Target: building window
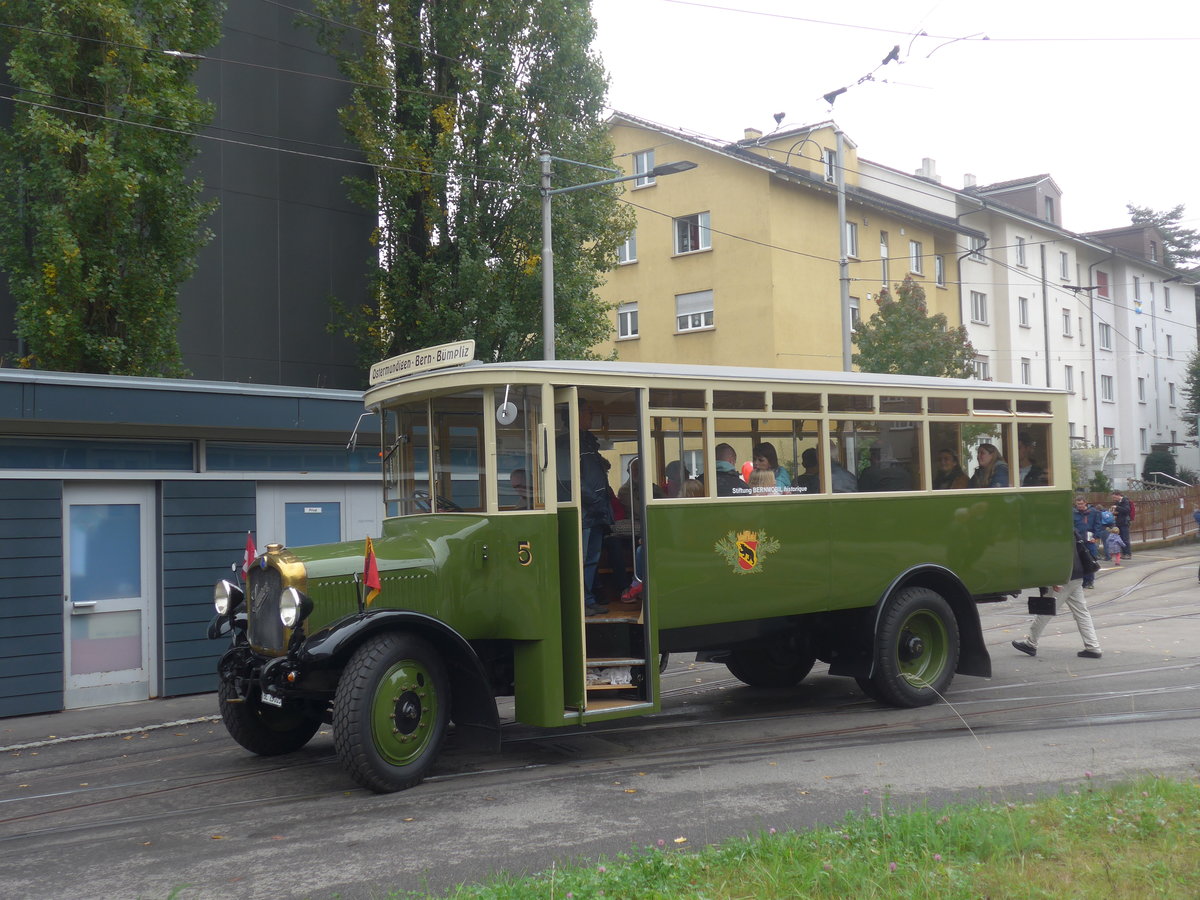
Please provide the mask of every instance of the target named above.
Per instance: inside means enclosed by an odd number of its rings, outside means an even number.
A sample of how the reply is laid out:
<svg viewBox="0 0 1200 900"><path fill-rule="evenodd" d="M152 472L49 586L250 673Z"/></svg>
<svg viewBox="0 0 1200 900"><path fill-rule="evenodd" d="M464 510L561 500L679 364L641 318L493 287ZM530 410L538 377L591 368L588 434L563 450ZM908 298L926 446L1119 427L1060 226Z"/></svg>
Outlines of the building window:
<svg viewBox="0 0 1200 900"><path fill-rule="evenodd" d="M1100 380L1101 398L1103 401L1112 402L1114 399L1113 384L1113 376L1109 375L1101 375Z"/></svg>
<svg viewBox="0 0 1200 900"><path fill-rule="evenodd" d="M1174 382L1168 382L1168 403L1169 407L1176 407L1176 387Z"/></svg>
<svg viewBox="0 0 1200 900"><path fill-rule="evenodd" d="M1164 310L1168 312L1172 311L1171 296L1169 287L1163 286L1164 298Z"/></svg>
<svg viewBox="0 0 1200 900"><path fill-rule="evenodd" d="M851 322L852 330L856 330L861 321L860 303L859 298L852 296L848 298L849 302Z"/></svg>
<svg viewBox="0 0 1200 900"><path fill-rule="evenodd" d="M858 225L854 222L846 222L846 247L847 257L858 258Z"/></svg>
<svg viewBox="0 0 1200 900"><path fill-rule="evenodd" d="M1141 452L1145 453L1149 452L1147 428L1139 428L1139 443Z"/></svg>
<svg viewBox="0 0 1200 900"><path fill-rule="evenodd" d="M1026 254L1026 242L1024 238L1020 237L1015 237L1015 247L1016 265L1020 267L1027 267Z"/></svg>
<svg viewBox="0 0 1200 900"><path fill-rule="evenodd" d="M1141 286L1141 280L1139 276L1133 276L1133 295L1136 300L1141 298L1140 288Z"/></svg>
<svg viewBox="0 0 1200 900"><path fill-rule="evenodd" d="M945 257L939 254L934 256L935 272L935 282L937 286L946 287Z"/></svg>
<svg viewBox="0 0 1200 900"><path fill-rule="evenodd" d="M988 320L987 315L987 295L983 293L975 291L970 291L971 303L971 316L972 322L983 324L987 324Z"/></svg>
<svg viewBox="0 0 1200 900"><path fill-rule="evenodd" d="M1102 443L1102 447L1109 449L1115 449L1115 429L1108 427L1103 428Z"/></svg>
<svg viewBox="0 0 1200 900"><path fill-rule="evenodd" d="M1060 277L1063 279L1070 279L1069 254L1064 251L1060 251Z"/></svg>
<svg viewBox="0 0 1200 900"><path fill-rule="evenodd" d="M1174 358L1173 349L1173 336L1169 334L1165 335L1166 345L1166 356L1169 360Z"/></svg>
<svg viewBox="0 0 1200 900"><path fill-rule="evenodd" d="M623 264L637 262L636 231L631 233L627 239L622 244L618 245L617 251L618 263Z"/></svg>
<svg viewBox="0 0 1200 900"><path fill-rule="evenodd" d="M634 188L653 185L656 181L651 173L655 166L655 151L651 149L633 153L634 167L634 174L640 176L634 180Z"/></svg>
<svg viewBox="0 0 1200 900"><path fill-rule="evenodd" d="M986 262L982 252L986 244L986 239L979 237L969 237L969 244L970 251L969 258L977 262Z"/></svg>
<svg viewBox="0 0 1200 900"><path fill-rule="evenodd" d="M1026 328L1030 327L1029 312L1029 301L1027 297L1018 297L1018 311L1019 325Z"/></svg>
<svg viewBox="0 0 1200 900"><path fill-rule="evenodd" d="M1139 326L1135 328L1135 347L1138 352L1144 352L1143 341L1143 328Z"/></svg>
<svg viewBox="0 0 1200 900"><path fill-rule="evenodd" d="M888 288L890 280L889 236L887 231L880 231L880 249L881 271L881 281L884 288Z"/></svg>
<svg viewBox="0 0 1200 900"><path fill-rule="evenodd" d="M1158 244L1154 241L1149 241L1150 256L1150 260L1154 262L1158 262Z"/></svg>
<svg viewBox="0 0 1200 900"><path fill-rule="evenodd" d="M1020 363L1021 377L1021 383L1025 385L1032 385L1031 369L1032 370L1030 358L1022 358Z"/></svg>
<svg viewBox="0 0 1200 900"><path fill-rule="evenodd" d="M1099 348L1105 350L1112 350L1112 329L1110 325L1106 323L1098 323L1098 334Z"/></svg>
<svg viewBox="0 0 1200 900"><path fill-rule="evenodd" d="M713 290L702 291L676 295L675 299L677 322L677 331L681 332L695 330L714 328L714 313Z"/></svg>
<svg viewBox="0 0 1200 900"><path fill-rule="evenodd" d="M1056 207L1055 198L1052 196L1047 196L1044 198L1045 220L1052 223L1056 222Z"/></svg>
<svg viewBox="0 0 1200 900"><path fill-rule="evenodd" d="M1146 397L1146 379L1140 376L1137 380L1137 385L1138 401L1143 404L1147 402Z"/></svg>
<svg viewBox="0 0 1200 900"><path fill-rule="evenodd" d="M1073 393L1074 391L1074 371L1072 366L1064 366L1064 386L1066 391Z"/></svg>
<svg viewBox="0 0 1200 900"><path fill-rule="evenodd" d="M922 242L913 240L910 240L909 245L910 267L910 272L917 274L923 274L923 251Z"/></svg>
<svg viewBox="0 0 1200 900"><path fill-rule="evenodd" d="M975 372L975 377L980 380L989 381L991 380L989 359L985 356L977 356L973 361L973 365Z"/></svg>
<svg viewBox="0 0 1200 900"><path fill-rule="evenodd" d="M837 169L838 169L836 149L828 148L823 149L824 171L824 176L826 181L834 184L837 180Z"/></svg>
<svg viewBox="0 0 1200 900"><path fill-rule="evenodd" d="M1097 270L1096 275L1096 279L1097 295L1102 298L1109 298L1109 277L1107 273L1102 271Z"/></svg>
<svg viewBox="0 0 1200 900"><path fill-rule="evenodd" d="M675 245L675 254L685 254L710 249L711 245L710 216L708 212L704 212L674 219Z"/></svg>
<svg viewBox="0 0 1200 900"><path fill-rule="evenodd" d="M1062 311L1062 333L1064 337L1072 337L1072 315L1069 309L1064 308Z"/></svg>
<svg viewBox="0 0 1200 900"><path fill-rule="evenodd" d="M636 302L620 304L617 311L618 327L618 339L627 339L639 337L638 320L638 306Z"/></svg>

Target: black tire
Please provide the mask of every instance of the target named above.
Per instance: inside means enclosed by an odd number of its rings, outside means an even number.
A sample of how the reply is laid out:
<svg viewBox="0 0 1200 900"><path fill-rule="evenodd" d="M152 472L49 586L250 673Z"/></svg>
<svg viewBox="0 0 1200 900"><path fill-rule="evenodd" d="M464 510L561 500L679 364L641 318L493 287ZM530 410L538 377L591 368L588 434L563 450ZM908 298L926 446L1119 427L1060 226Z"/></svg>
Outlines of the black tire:
<svg viewBox="0 0 1200 900"><path fill-rule="evenodd" d="M334 705L333 719L335 747L340 761L354 780L367 789L381 793L402 790L417 784L427 775L436 758L449 721L450 703L449 682L443 660L427 642L412 634L388 633L371 638L354 653L339 680Z"/></svg>
<svg viewBox="0 0 1200 900"><path fill-rule="evenodd" d="M236 693L232 686L222 680L218 689L219 706L223 721L231 737L244 748L260 756L277 756L298 750L308 743L321 725L320 718L309 715L292 700L283 708L268 706L259 701L256 691L243 702L236 702Z"/></svg>
<svg viewBox="0 0 1200 900"><path fill-rule="evenodd" d="M952 681L958 663L960 643L956 619L947 601L934 591L919 586L902 590L889 601L881 619L875 639L875 673L871 680L876 699L889 705L908 708L928 705L936 702Z"/></svg>
<svg viewBox="0 0 1200 900"><path fill-rule="evenodd" d="M855 680L858 686L869 699L880 701L879 693L874 683L871 679L863 677L856 677Z"/></svg>
<svg viewBox="0 0 1200 900"><path fill-rule="evenodd" d="M784 639L732 650L724 662L728 669L737 679L750 686L779 688L795 686L809 674L815 662L815 656L805 652L792 639Z"/></svg>

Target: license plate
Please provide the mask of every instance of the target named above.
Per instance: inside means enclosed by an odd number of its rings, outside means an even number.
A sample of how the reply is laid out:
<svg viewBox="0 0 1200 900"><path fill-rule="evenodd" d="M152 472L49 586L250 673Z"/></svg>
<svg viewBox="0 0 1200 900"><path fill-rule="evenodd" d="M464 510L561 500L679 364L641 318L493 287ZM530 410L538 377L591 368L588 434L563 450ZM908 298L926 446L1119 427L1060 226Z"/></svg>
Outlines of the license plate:
<svg viewBox="0 0 1200 900"><path fill-rule="evenodd" d="M261 694L261 701L266 705L270 705L281 709L283 705L283 698L269 693L265 692Z"/></svg>

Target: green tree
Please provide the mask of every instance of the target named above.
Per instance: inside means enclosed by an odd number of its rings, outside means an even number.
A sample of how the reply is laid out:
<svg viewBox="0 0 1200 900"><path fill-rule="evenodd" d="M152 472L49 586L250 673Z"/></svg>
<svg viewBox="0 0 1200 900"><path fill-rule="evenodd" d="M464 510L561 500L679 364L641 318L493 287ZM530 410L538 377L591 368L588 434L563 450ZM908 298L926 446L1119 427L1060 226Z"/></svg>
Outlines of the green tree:
<svg viewBox="0 0 1200 900"><path fill-rule="evenodd" d="M1189 268L1200 262L1200 231L1181 227L1180 223L1185 214L1185 206L1181 204L1169 210L1163 211L1127 204L1127 208L1133 224L1148 224L1157 227L1163 237L1163 261L1165 265L1177 269Z"/></svg>
<svg viewBox="0 0 1200 900"><path fill-rule="evenodd" d="M356 0L316 0L319 39L357 86L341 117L349 135L374 167L374 175L351 184L352 195L366 207L379 209L380 225L368 255L373 290L368 304L341 309L344 334L358 342L365 361L456 339L475 338L478 356L489 360L541 357L541 231L538 153L544 150L555 156L595 164L609 164L613 154L602 117L607 83L600 62L590 50L595 27L586 0L407 0L385 3ZM581 358L610 333L609 315L594 293L602 272L614 264L616 248L632 228L632 215L618 205L615 187L567 193L554 199L556 356ZM601 180L606 173L555 162L555 186Z"/></svg>
<svg viewBox="0 0 1200 900"><path fill-rule="evenodd" d="M1164 449L1155 449L1150 452L1145 459L1142 477L1145 482L1157 483L1170 486L1177 483L1170 477L1163 477L1157 473L1161 473L1167 476L1176 476L1177 463L1172 453Z"/></svg>
<svg viewBox="0 0 1200 900"><path fill-rule="evenodd" d="M886 288L877 295L878 309L864 322L859 322L851 341L859 348L851 360L864 372L969 378L974 376L975 351L963 326L949 327L945 314L928 315L924 289L909 276L898 286L896 299Z"/></svg>
<svg viewBox="0 0 1200 900"><path fill-rule="evenodd" d="M1197 424L1200 413L1200 347L1191 353L1188 359L1185 378L1181 390L1185 403L1184 417L1186 430L1185 434L1193 437L1197 436Z"/></svg>
<svg viewBox="0 0 1200 900"><path fill-rule="evenodd" d="M29 349L20 365L70 371L143 375L182 375L177 337L176 289L194 270L196 252L209 237L201 224L213 207L200 200L201 183L185 173L195 154L192 132L212 115L210 106L199 99L191 77L197 63L176 53L199 53L218 41L223 4L217 0L77 0L67 3L38 0L12 0L3 4L2 53L7 53L8 79L14 87L12 125L0 133L0 260L16 303L16 330Z"/></svg>

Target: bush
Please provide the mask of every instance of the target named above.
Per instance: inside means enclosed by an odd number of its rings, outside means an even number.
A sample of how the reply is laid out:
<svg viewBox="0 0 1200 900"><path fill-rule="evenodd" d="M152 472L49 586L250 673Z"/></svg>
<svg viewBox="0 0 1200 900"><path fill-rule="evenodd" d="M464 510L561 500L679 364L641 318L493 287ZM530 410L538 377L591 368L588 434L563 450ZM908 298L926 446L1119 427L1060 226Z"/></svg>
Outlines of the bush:
<svg viewBox="0 0 1200 900"><path fill-rule="evenodd" d="M1093 475L1088 486L1089 491L1096 493L1110 493L1113 487L1112 482L1103 471L1097 470Z"/></svg>

